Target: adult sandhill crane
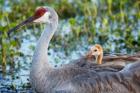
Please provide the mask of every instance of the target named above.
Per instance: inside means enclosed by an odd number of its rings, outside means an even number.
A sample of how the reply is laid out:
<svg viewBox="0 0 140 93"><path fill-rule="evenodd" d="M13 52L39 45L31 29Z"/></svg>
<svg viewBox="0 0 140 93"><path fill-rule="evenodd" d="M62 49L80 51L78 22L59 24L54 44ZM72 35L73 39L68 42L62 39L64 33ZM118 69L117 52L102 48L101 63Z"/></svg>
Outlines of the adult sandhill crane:
<svg viewBox="0 0 140 93"><path fill-rule="evenodd" d="M49 7L41 7L36 10L34 15L25 21L10 30L8 34L26 24L31 22L42 23L47 23L46 27L38 41L35 52L33 58L32 66L31 67L30 78L31 84L34 90L39 93L139 93L140 89L140 62L135 63L127 66L122 70L118 72L105 72L105 70L99 71L99 72L95 70L85 69L79 66L77 66L70 64L63 65L62 67L56 68L52 67L49 62L47 52L48 54L48 46L53 35L57 28L58 24L58 16L54 9L53 9Z"/></svg>

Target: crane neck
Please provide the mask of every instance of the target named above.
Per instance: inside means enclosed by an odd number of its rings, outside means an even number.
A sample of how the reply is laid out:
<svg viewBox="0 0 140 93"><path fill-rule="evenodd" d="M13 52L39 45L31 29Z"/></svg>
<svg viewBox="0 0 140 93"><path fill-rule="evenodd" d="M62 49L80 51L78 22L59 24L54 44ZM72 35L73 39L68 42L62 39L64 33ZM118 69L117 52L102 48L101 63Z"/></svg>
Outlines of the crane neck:
<svg viewBox="0 0 140 93"><path fill-rule="evenodd" d="M36 48L33 58L33 64L40 65L44 67L44 65L47 69L51 69L53 67L49 64L48 55L48 49L50 41L56 30L57 29L58 21L54 21L54 22L47 25L46 24L46 29L42 32L41 37L40 37L38 42ZM42 68L41 66L40 68Z"/></svg>
<svg viewBox="0 0 140 93"><path fill-rule="evenodd" d="M96 63L98 64L102 64L103 54L102 52L101 54L96 57Z"/></svg>

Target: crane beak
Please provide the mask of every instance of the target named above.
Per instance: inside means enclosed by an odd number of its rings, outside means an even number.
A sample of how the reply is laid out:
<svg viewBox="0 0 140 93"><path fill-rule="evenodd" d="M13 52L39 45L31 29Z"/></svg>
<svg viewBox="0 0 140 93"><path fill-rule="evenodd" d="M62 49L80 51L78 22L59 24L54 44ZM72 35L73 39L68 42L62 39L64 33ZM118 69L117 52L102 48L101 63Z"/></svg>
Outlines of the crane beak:
<svg viewBox="0 0 140 93"><path fill-rule="evenodd" d="M29 23L33 22L36 18L33 16L31 17L30 17L24 21L13 28L9 30L7 34L8 34L9 37L12 32L17 30L21 27Z"/></svg>

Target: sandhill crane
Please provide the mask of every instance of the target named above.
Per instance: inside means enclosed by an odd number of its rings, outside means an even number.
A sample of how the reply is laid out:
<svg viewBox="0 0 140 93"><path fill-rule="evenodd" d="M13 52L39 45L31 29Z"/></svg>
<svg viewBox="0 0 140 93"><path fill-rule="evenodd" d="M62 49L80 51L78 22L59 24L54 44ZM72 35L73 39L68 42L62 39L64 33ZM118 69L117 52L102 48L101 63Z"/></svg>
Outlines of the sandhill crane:
<svg viewBox="0 0 140 93"><path fill-rule="evenodd" d="M79 66L75 66L74 64L67 64L57 68L52 67L49 62L47 52L48 54L48 46L52 37L54 33L57 29L58 23L58 16L54 9L49 7L41 7L36 10L34 15L25 21L10 30L8 34L26 24L31 22L42 23L47 23L46 27L38 41L35 52L33 58L30 75L30 81L33 88L36 92L41 93L139 93L140 91L140 62L137 62L133 64L131 64L127 66L123 69L119 71L115 72L107 72L103 70L98 71L89 69L85 69Z"/></svg>
<svg viewBox="0 0 140 93"><path fill-rule="evenodd" d="M124 68L124 66L127 64L125 63L129 60L128 59L132 60L130 59L134 59L134 57L130 57L130 56L125 57L125 60L123 56L121 56L113 58L111 56L107 56L106 58L106 55L104 59L103 54L103 49L101 45L97 44L94 45L90 48L86 54L86 55L83 56L78 59L74 60L73 59L70 63L84 68L85 69L96 70L96 71L98 70L102 71L103 69L108 72L119 71ZM134 60L135 63L137 60Z"/></svg>
<svg viewBox="0 0 140 93"><path fill-rule="evenodd" d="M95 45L91 47L89 52L88 52L86 56L88 57L86 58L90 58L94 56L95 56L96 60L97 65L98 64L102 64L103 53L103 49L101 45L97 44L95 44Z"/></svg>
<svg viewBox="0 0 140 93"><path fill-rule="evenodd" d="M116 66L117 65L124 66L129 63L138 61L139 59L140 61L139 54L140 53L137 53L133 55L113 55L115 56L107 55L103 56L103 49L101 45L97 44L93 45L85 56L84 55L85 61L89 62L89 61L93 62L92 61L95 63L100 64L104 64L101 66L105 65L109 66L110 65L115 65ZM94 59L95 56L96 62Z"/></svg>

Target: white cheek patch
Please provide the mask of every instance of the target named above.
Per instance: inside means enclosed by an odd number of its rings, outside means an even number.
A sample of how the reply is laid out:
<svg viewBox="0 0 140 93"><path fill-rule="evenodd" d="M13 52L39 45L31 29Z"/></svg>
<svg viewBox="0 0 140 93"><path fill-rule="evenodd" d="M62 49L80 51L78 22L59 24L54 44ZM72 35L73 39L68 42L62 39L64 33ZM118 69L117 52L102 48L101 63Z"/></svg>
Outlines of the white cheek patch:
<svg viewBox="0 0 140 93"><path fill-rule="evenodd" d="M50 23L49 16L50 16L50 12L46 12L44 15L39 18L35 20L34 21L34 22L39 23L48 23L46 22Z"/></svg>

